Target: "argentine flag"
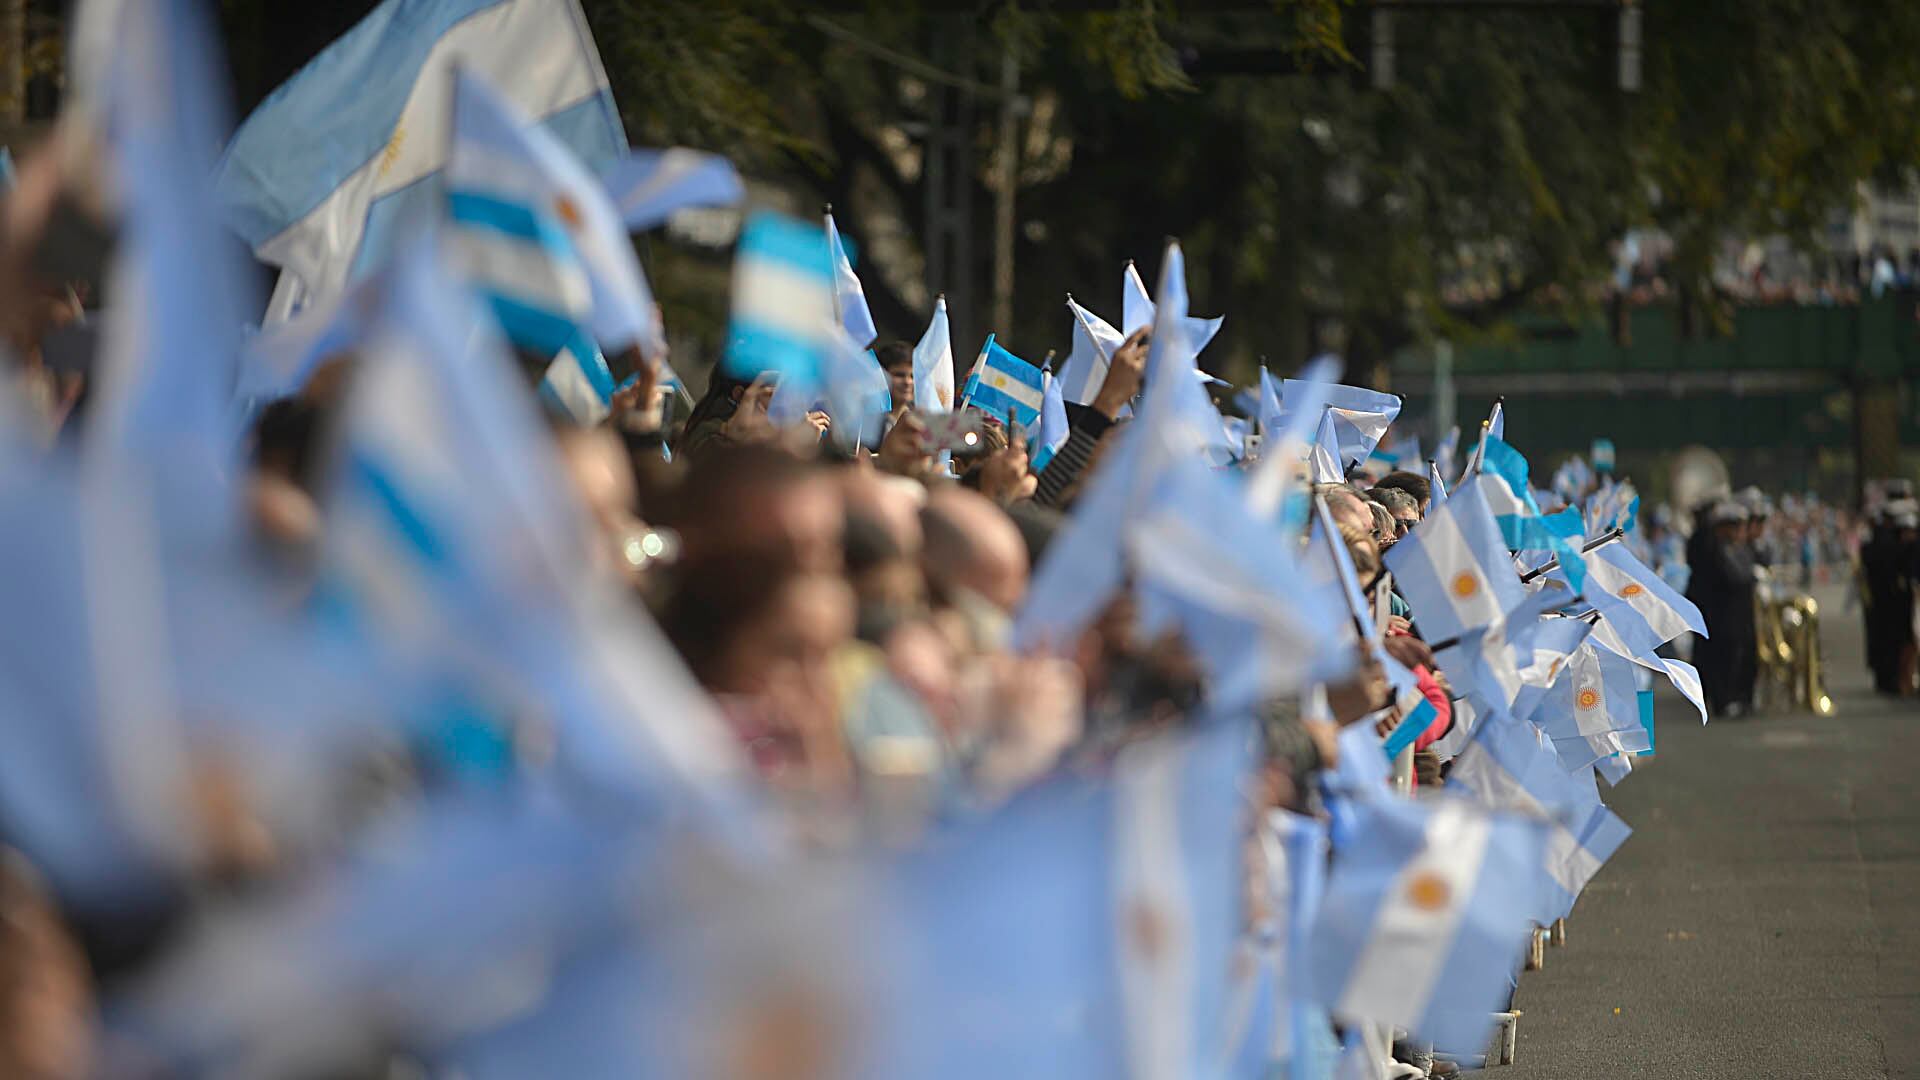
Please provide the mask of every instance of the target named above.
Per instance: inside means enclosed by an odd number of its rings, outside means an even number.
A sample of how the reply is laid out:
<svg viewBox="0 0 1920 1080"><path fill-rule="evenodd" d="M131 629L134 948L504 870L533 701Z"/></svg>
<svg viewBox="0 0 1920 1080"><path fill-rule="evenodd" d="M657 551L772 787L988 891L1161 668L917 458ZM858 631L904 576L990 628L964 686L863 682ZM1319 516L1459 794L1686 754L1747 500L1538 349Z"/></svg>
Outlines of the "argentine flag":
<svg viewBox="0 0 1920 1080"><path fill-rule="evenodd" d="M1436 461L1430 460L1427 464L1427 470L1430 489L1430 500L1429 509L1444 504L1448 497L1448 493L1441 469Z"/></svg>
<svg viewBox="0 0 1920 1080"><path fill-rule="evenodd" d="M576 0L387 0L267 98L235 133L214 176L214 187L232 225L261 260L285 269L268 320L282 320L303 305L328 300L388 256L402 221L434 211L444 197L439 174L446 161L454 69L487 79L501 94L597 171L627 153L625 135L597 51Z"/></svg>
<svg viewBox="0 0 1920 1080"><path fill-rule="evenodd" d="M878 337L877 330L866 300L863 287L853 269L830 208L824 215L824 226L834 273L834 297L835 313L846 332L858 348L866 348Z"/></svg>
<svg viewBox="0 0 1920 1080"><path fill-rule="evenodd" d="M1113 355L1125 341L1125 335L1069 297L1066 302L1074 320L1071 351L1060 373L1063 400L1089 406L1105 382Z"/></svg>
<svg viewBox="0 0 1920 1080"><path fill-rule="evenodd" d="M927 328L913 351L914 405L920 410L932 413L950 412L954 404L954 369L949 318L945 299L943 294L936 298L935 309Z"/></svg>
<svg viewBox="0 0 1920 1080"><path fill-rule="evenodd" d="M1420 629L1429 642L1458 637L1472 631L1501 625L1507 615L1527 599L1485 500L1477 486L1471 485L1453 493L1445 504L1433 508L1419 526L1387 550L1384 561L1419 619Z"/></svg>
<svg viewBox="0 0 1920 1080"><path fill-rule="evenodd" d="M1122 340L1141 328L1154 326L1156 306L1151 299L1133 262L1129 260L1124 271ZM1224 316L1209 318L1183 315L1180 321L1185 333L1184 347L1197 356L1218 332L1224 320Z"/></svg>
<svg viewBox="0 0 1920 1080"><path fill-rule="evenodd" d="M1571 656L1560 677L1534 713L1534 719L1552 740L1555 750L1567 771L1577 771L1618 753L1636 753L1650 748L1641 719L1634 665L1629 660L1587 642Z"/></svg>
<svg viewBox="0 0 1920 1080"><path fill-rule="evenodd" d="M1009 423L1030 428L1039 416L1044 399L1044 382L1040 369L999 346L990 333L969 378L964 401Z"/></svg>
<svg viewBox="0 0 1920 1080"><path fill-rule="evenodd" d="M766 371L811 388L817 387L830 350L840 348L846 336L832 315L834 276L823 231L804 222L763 211L749 217L735 252L729 341L724 362L733 377L747 381Z"/></svg>
<svg viewBox="0 0 1920 1080"><path fill-rule="evenodd" d="M514 107L480 79L463 71L456 76L454 142L445 171L451 246L476 289L487 299L511 342L527 350L555 357L542 382L542 397L578 423L596 423L607 415L615 383L597 342L636 344L657 355L665 347L652 298L616 212L599 184L551 135L527 123Z"/></svg>
<svg viewBox="0 0 1920 1080"><path fill-rule="evenodd" d="M1705 636L1709 632L1699 609L1632 554L1626 545L1616 540L1602 545L1589 553L1584 594L1609 625L1618 641L1634 656L1650 654L1661 645L1689 631Z"/></svg>
<svg viewBox="0 0 1920 1080"><path fill-rule="evenodd" d="M1310 995L1343 1020L1397 1025L1443 1049L1457 1052L1483 1047L1495 1010L1504 1006L1534 914L1542 909L1540 868L1545 856L1545 826L1525 816L1491 812L1461 797L1423 801L1383 799L1350 803L1357 827L1336 837L1335 858L1310 942Z"/></svg>
<svg viewBox="0 0 1920 1080"><path fill-rule="evenodd" d="M1632 833L1630 828L1600 802L1590 773L1568 773L1532 724L1503 717L1487 724L1455 762L1445 786L1491 809L1518 811L1548 820L1544 870L1548 887L1545 905L1533 920L1544 924L1567 915L1583 888Z"/></svg>
<svg viewBox="0 0 1920 1080"><path fill-rule="evenodd" d="M1354 386L1336 385L1315 392L1314 396L1325 400L1328 411L1334 417L1338 459L1342 471L1367 459L1401 409L1401 400L1393 395ZM1283 380L1281 388L1282 407L1291 412L1295 398L1306 394L1308 388L1299 380Z"/></svg>

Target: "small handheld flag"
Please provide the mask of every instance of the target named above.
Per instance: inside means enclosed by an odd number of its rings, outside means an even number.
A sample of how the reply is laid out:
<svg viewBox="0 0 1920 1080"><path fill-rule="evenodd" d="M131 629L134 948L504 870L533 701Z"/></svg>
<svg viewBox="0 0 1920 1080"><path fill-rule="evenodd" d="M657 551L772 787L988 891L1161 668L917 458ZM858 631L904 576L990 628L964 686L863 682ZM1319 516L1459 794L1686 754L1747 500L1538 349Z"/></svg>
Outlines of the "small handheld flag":
<svg viewBox="0 0 1920 1080"><path fill-rule="evenodd" d="M878 333L864 294L864 290L852 266L829 206L824 214L824 224L834 275L834 310L837 318L857 347L866 348L877 338Z"/></svg>
<svg viewBox="0 0 1920 1080"><path fill-rule="evenodd" d="M990 334L969 377L962 403L973 405L1011 425L1031 427L1039 416L1044 397L1044 382L1040 369L999 346Z"/></svg>

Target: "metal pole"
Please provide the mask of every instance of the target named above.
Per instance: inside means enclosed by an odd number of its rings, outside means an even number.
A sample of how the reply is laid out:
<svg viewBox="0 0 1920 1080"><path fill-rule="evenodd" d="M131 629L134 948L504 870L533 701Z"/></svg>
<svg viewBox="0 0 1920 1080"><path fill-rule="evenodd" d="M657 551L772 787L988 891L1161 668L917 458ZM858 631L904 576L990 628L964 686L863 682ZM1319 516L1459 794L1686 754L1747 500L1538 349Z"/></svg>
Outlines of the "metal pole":
<svg viewBox="0 0 1920 1080"><path fill-rule="evenodd" d="M1014 281L1014 212L1015 189L1018 178L1018 59L1011 48L1003 46L1000 83L1001 94L995 183L994 266L992 297L993 329L1004 332L1011 328Z"/></svg>

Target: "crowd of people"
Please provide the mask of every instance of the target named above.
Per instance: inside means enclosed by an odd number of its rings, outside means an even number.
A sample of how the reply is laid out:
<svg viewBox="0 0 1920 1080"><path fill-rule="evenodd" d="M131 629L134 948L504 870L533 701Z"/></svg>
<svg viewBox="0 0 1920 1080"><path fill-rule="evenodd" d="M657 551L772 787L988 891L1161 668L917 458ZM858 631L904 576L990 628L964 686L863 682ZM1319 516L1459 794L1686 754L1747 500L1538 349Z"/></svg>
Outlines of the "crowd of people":
<svg viewBox="0 0 1920 1080"><path fill-rule="evenodd" d="M1120 329L1074 314L1075 393L990 342L958 395L943 306L919 342L881 340L832 226L763 218L740 241L727 352L685 412L626 231L552 144L466 82L455 84L447 199L304 340L296 382L265 402L238 395L236 373L285 338L234 333L255 297L225 262L200 146L209 49L187 0L118 6L126 49L103 86L94 154L52 146L25 157L0 238L8 375L0 397L0 509L11 576L0 582L0 1075L937 1076L1291 1076L1451 1074L1478 1059L1536 928L1561 918L1629 832L1599 798L1652 749L1650 676L1666 678L1701 712L1740 705L1737 665L1704 656L1701 673L1659 651L1689 633L1736 652L1742 522L1712 515L1686 599L1632 551L1639 499L1605 468L1539 491L1496 406L1466 456L1354 481L1399 415L1392 396L1342 384L1334 357L1255 387L1257 440L1231 438L1194 361L1221 323L1190 317L1181 248L1168 244L1151 298L1130 269ZM88 313L57 264L36 256L76 169L106 170L116 244L109 308ZM547 271L601 268L575 316L535 318ZM55 362L65 331L99 322L105 331L78 363Z"/></svg>

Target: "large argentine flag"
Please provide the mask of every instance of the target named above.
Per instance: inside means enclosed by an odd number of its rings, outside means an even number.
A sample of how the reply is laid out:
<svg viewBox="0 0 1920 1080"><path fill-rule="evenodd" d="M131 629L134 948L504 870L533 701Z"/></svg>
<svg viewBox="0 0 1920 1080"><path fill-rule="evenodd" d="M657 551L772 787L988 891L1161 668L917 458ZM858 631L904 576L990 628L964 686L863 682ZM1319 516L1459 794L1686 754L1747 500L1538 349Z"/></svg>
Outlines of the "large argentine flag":
<svg viewBox="0 0 1920 1080"><path fill-rule="evenodd" d="M287 270L268 318L276 320L295 311L294 298L310 304L338 295L349 280L386 258L401 221L414 213L435 211L442 196L439 174L448 152L448 109L455 67L485 78L595 170L605 168L628 149L604 70L576 0L387 0L276 91L240 126L215 174L216 190L232 224L260 258Z"/></svg>
<svg viewBox="0 0 1920 1080"><path fill-rule="evenodd" d="M1383 799L1351 806L1361 823L1337 852L1311 940L1309 963L1312 996L1344 1019L1399 1025L1445 1049L1457 1051L1483 1046L1493 1011L1504 1003L1532 917L1539 909L1546 829L1536 819L1490 812L1464 799L1447 798L1431 802Z"/></svg>
<svg viewBox="0 0 1920 1080"><path fill-rule="evenodd" d="M1535 920L1542 923L1567 915L1584 886L1631 834L1631 829L1599 801L1591 772L1567 773L1534 725L1504 717L1485 724L1471 745L1458 757L1448 777L1447 789L1461 792L1490 808L1515 810L1550 818L1544 867L1548 886L1545 906Z"/></svg>

